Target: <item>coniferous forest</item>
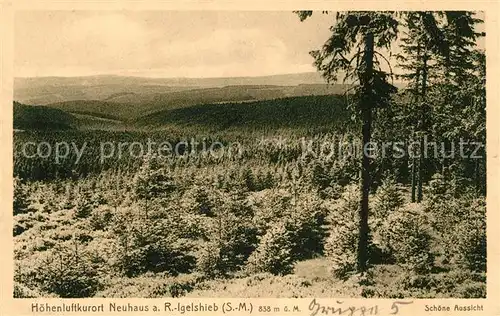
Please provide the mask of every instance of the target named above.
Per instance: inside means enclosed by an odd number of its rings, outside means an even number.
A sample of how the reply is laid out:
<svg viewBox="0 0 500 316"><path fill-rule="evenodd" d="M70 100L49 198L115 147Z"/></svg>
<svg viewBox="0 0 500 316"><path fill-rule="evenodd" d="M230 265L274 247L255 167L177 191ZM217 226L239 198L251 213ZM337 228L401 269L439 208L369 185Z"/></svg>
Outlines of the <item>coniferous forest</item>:
<svg viewBox="0 0 500 316"><path fill-rule="evenodd" d="M244 84L217 88L185 88L145 97L141 93L119 93L99 99L38 104L18 98L14 104L14 229L15 297L364 297L387 298L475 298L486 297L486 51L477 44L485 35L478 13L465 11L387 12L365 11L331 12L296 11L288 13L303 23L317 15L331 16L330 37L309 55L324 83L294 86ZM44 99L56 85L51 83L43 87Z"/></svg>

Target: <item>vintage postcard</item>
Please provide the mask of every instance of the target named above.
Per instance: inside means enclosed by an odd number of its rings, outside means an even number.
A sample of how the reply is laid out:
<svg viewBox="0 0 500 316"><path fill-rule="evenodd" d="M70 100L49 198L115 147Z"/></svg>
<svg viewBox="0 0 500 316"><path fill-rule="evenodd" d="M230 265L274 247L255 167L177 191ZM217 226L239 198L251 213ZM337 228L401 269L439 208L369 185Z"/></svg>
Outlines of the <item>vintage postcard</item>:
<svg viewBox="0 0 500 316"><path fill-rule="evenodd" d="M441 2L270 2L193 1L189 2L76 1L0 1L1 29L0 47L2 112L0 122L2 270L0 315L422 315L500 315L498 261L498 145L498 1Z"/></svg>

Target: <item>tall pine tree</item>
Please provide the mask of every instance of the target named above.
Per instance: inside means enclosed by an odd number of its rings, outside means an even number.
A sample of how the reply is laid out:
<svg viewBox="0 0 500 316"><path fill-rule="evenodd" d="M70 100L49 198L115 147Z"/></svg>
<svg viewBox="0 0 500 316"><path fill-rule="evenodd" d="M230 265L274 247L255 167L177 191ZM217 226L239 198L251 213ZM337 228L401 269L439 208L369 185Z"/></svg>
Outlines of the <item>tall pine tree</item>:
<svg viewBox="0 0 500 316"><path fill-rule="evenodd" d="M370 156L366 151L370 143L372 131L373 112L376 108L388 106L391 94L396 92L396 88L388 82L388 73L382 70L379 60L384 58L380 50L389 48L392 41L397 37L398 23L391 12L375 12L349 11L347 12L337 12L335 19L335 23L331 28L332 34L320 50L312 51L311 54L315 61L315 65L328 82L339 80L339 75L344 76L343 81L354 85L354 102L349 105L355 113L355 118L361 122L361 131L363 147L360 182L361 192L359 216L358 260L357 267L358 273L367 270L369 234L368 220L369 206L369 195L371 183L371 161ZM310 11L299 11L298 15L302 21L313 13Z"/></svg>

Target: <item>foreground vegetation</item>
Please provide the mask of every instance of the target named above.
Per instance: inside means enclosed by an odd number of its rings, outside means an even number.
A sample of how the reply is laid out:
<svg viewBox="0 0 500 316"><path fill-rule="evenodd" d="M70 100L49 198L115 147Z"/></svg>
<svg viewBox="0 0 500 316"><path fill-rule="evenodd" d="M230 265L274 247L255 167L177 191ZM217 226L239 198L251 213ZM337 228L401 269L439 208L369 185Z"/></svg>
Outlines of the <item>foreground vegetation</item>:
<svg viewBox="0 0 500 316"><path fill-rule="evenodd" d="M117 160L107 168L81 174L70 170L39 180L22 168L22 156L16 156L17 173L24 176L15 180L14 223L16 296L106 297L215 296L282 296L445 297L484 297L486 284L485 198L472 182L466 186L452 173L434 175L425 189L425 201L411 204L409 181L398 182L382 173L374 184L370 207L371 257L369 273L361 277L355 273L357 225L359 198L357 163L355 157L333 159L327 156L302 155L302 140L289 131L284 145L271 136L268 142L248 142L241 153L235 156L189 155L136 159L128 158L129 164ZM312 139L315 144L336 137L330 134L316 134ZM130 133L115 134L126 141ZM20 133L15 139L20 143L26 133ZM47 166L61 167L46 159ZM49 175L51 168L38 167ZM230 130L225 137L235 137Z"/></svg>

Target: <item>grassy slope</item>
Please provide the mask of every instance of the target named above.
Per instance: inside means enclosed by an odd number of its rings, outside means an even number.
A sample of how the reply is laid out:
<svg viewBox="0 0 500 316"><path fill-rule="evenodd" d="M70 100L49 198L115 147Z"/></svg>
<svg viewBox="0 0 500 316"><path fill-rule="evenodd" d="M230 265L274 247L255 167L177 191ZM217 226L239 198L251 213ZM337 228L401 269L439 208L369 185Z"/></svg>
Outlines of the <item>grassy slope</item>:
<svg viewBox="0 0 500 316"><path fill-rule="evenodd" d="M276 276L269 274L257 274L242 278L206 281L197 286L193 291L186 294L187 297L243 297L250 298L255 297L308 298L312 297L321 298L327 298L336 297L340 298L359 297L390 298L401 298L405 297L422 298L434 297L439 298L459 297L464 298L470 298L474 289L484 287L484 274L471 274L454 266L452 270L442 269L422 278L431 283L432 290L426 289L411 289L405 290L401 288L401 278L405 276L403 268L397 265L391 265L387 264L374 266L371 271L373 275L372 284L364 288L357 282L355 277L343 281L335 278L328 272L331 264L325 257L297 262L293 274L282 276Z"/></svg>
<svg viewBox="0 0 500 316"><path fill-rule="evenodd" d="M280 276L264 273L225 279L203 280L199 274L184 274L174 277L164 274L154 275L150 274L132 278L115 278L106 289L97 293L95 297L142 297L147 298L176 296L172 290L184 287L181 296L196 298L211 297L266 298L360 298L364 297L381 298L466 298L478 297L473 291L485 287L485 274L472 274L457 268L440 270L421 279L431 281L432 290L419 288L404 290L401 286L401 278L405 278L404 269L397 265L376 265L371 270L373 277L371 283L367 287L360 286L359 280L355 277L344 280L335 279L329 271L331 263L327 258L322 257L298 262L291 274Z"/></svg>
<svg viewBox="0 0 500 316"><path fill-rule="evenodd" d="M77 113L73 112L72 114L78 121L78 130L106 130L110 131L115 130L121 130L126 129L126 125L120 120L113 118L107 117L103 117L90 112L91 113Z"/></svg>

